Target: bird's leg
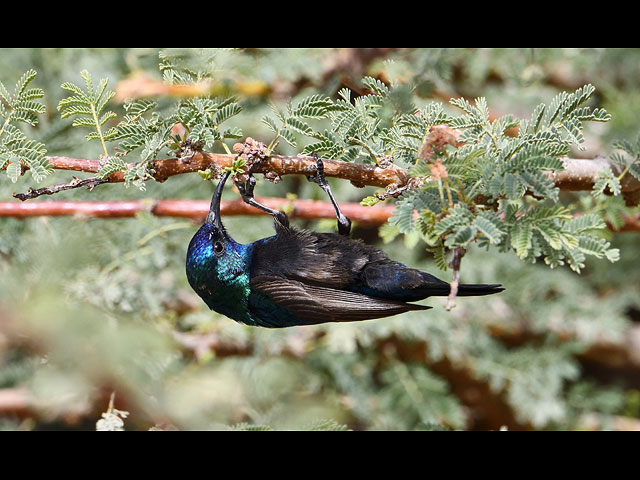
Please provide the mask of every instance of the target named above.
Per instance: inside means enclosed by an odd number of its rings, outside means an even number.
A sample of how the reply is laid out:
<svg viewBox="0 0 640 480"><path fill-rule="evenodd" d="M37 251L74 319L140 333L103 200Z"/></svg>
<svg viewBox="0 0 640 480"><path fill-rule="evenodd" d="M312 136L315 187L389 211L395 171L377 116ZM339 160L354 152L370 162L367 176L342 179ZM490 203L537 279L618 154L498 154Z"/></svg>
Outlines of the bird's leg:
<svg viewBox="0 0 640 480"><path fill-rule="evenodd" d="M323 162L316 153L312 153L316 160L316 174L313 176L307 176L308 181L316 183L327 193L334 207L336 214L338 226L338 232L343 235L350 235L351 221L347 217L343 215L333 195L329 184L324 175L324 166Z"/></svg>
<svg viewBox="0 0 640 480"><path fill-rule="evenodd" d="M242 199L246 203L270 214L285 227L289 228L289 220L287 215L281 211L272 209L258 202L254 198L254 191L256 180L251 173L249 174L248 179L245 183L235 183L238 189Z"/></svg>

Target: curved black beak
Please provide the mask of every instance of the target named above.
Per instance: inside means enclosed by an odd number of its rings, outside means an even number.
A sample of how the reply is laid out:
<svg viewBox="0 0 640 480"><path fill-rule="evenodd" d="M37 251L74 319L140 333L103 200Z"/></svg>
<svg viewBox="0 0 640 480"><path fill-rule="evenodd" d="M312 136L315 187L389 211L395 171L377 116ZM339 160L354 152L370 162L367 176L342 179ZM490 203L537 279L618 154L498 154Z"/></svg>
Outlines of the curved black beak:
<svg viewBox="0 0 640 480"><path fill-rule="evenodd" d="M216 227L221 230L222 230L221 216L220 211L220 204L224 185L231 172L226 172L221 178L212 197L209 214L206 216L205 223L209 224Z"/></svg>

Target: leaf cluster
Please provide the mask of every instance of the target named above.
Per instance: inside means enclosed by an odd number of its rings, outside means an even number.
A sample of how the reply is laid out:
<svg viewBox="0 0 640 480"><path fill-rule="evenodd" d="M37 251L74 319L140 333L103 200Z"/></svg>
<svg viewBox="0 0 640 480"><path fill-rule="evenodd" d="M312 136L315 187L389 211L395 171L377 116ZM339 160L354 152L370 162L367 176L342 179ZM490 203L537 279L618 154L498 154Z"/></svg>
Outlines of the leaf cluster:
<svg viewBox="0 0 640 480"><path fill-rule="evenodd" d="M221 130L219 125L241 112L242 108L234 97L224 98L203 98L183 99L177 102L173 111L163 115L156 111L157 102L149 99L139 99L126 102L124 106L125 114L121 121L105 130L108 123L118 117L113 111L105 111L106 106L116 93L106 89L108 82L106 78L100 81L98 87L94 89L91 76L86 70L81 73L86 85L86 92L76 85L68 82L63 84L62 88L74 94L61 100L58 107L63 118L77 116L72 125L76 127L90 127L96 130L86 136L87 140L100 140L104 153L98 178L105 178L116 172L123 172L125 177L125 186L134 185L144 190L146 181L150 178L149 164L164 150L179 150L182 142L187 138L194 142L201 142L207 148L212 149L215 142L230 138L240 138L243 132L237 127ZM173 71L172 80L192 78L191 72L184 72L180 75L165 63L161 63L165 71ZM124 157L135 151L139 152L139 161L132 163L125 162ZM109 154L107 142L119 142L116 155ZM184 128L185 134L173 133L173 129L178 124Z"/></svg>
<svg viewBox="0 0 640 480"><path fill-rule="evenodd" d="M62 118L76 117L71 124L75 127L88 127L96 130L85 136L87 140L99 140L103 146L104 155L108 156L105 142L113 139L116 133L113 128L103 132L105 125L117 116L115 112L105 109L109 101L115 96L115 91L107 90L108 78L100 79L98 86L94 88L92 76L86 69L79 73L85 82L85 90L70 82L66 82L61 85L62 89L73 94L59 101L58 110Z"/></svg>
<svg viewBox="0 0 640 480"><path fill-rule="evenodd" d="M441 103L431 103L418 110L405 95L403 87L390 87L374 78L366 77L361 82L369 93L353 98L350 89L342 88L336 101L317 95L305 98L294 107L288 106L287 115L277 110L280 126L269 116L262 119L279 138L285 138L293 147L297 145L293 132L317 139L303 148L302 154L318 153L328 158L352 162L362 158L377 163L383 156L409 165L411 174L424 180L422 188L405 193L400 199L390 224L403 234L419 233L430 248L434 249L441 267L447 266L444 257L447 250L476 243L503 251L514 250L522 260L534 261L541 257L552 267L566 264L579 273L587 254L616 261L619 252L592 232L606 228L603 221L592 221L589 226L577 227L569 210L559 206L559 190L548 173L565 169L562 159L573 146L584 149L584 122L607 122L611 116L604 110L586 105L596 89L590 84L571 93L561 92L549 104L539 103L529 119L520 121L510 114L491 120L486 98L478 98L472 103L462 98L449 101L463 113L449 114ZM423 153L433 126L445 124L462 132L457 141L460 146L447 148L426 157ZM329 119L329 127L321 132L314 129L304 118ZM441 161L447 174L442 178L432 179L432 167L436 158ZM602 176L600 191L613 183L610 177ZM366 197L364 205L377 204L376 197ZM506 132L517 127L519 134L512 136Z"/></svg>
<svg viewBox="0 0 640 480"><path fill-rule="evenodd" d="M504 252L514 250L521 259L534 262L541 257L551 267L567 264L579 272L587 255L615 260L619 253L594 232L604 229L604 222L593 220L578 227L570 209L559 206L559 191L548 173L564 169L563 158L573 145L583 149L583 124L588 121L607 122L611 116L604 110L587 106L596 88L587 84L572 93L561 92L548 103L539 104L528 119L521 121L509 114L492 120L486 99L452 99L449 104L457 110L452 113L442 103L432 102L419 109L414 104L412 90L408 85L388 85L372 77L363 77L362 83L364 94L354 97L351 90L342 87L336 99L316 93L287 104L284 110L272 105L274 116L265 115L261 120L274 134L268 148L272 151L281 139L297 149L300 136L312 138L300 151L352 162L359 159L372 163L396 161L406 165L422 186L406 192L400 197L390 225L404 235L419 235L435 254L440 266L446 267L447 251L475 243ZM151 100L126 102L124 119L109 127L117 115L106 107L115 94L107 89L108 79L103 79L94 87L91 75L83 70L84 89L67 81L61 87L72 94L60 101L58 108L63 118L74 117L73 126L93 128L86 140L100 140L104 151L99 177L104 178L119 171L125 174L125 185L134 185L142 189L150 176L149 165L163 150L179 150L184 140L196 141L211 151L218 142L229 152L224 140L241 138L243 132L237 127L223 129L222 124L243 111L237 98L203 96L179 100L172 111L162 115L157 110L157 103ZM14 120L33 120L38 108L29 101L42 93L25 88L33 76L27 74L19 84L14 98L3 95L16 113ZM208 74L179 65L180 53L162 55L160 68L170 82L200 82ZM461 132L454 145L434 145L430 139L434 126L445 124ZM630 162L614 156L614 161L625 162L625 172L640 176L638 146L622 142L618 146L634 158ZM604 171L593 192L596 196L606 190L620 193L619 179ZM7 125L11 145L30 147ZM29 160L34 166L34 175L41 179L46 169L35 160ZM139 151L139 162L127 162L124 157L135 151ZM118 142L118 153L109 154L107 142ZM6 171L15 177L17 163L12 163ZM0 158L7 164L11 154L7 150ZM376 197L367 197L365 205L377 203ZM506 133L518 127L517 136ZM233 165L234 171L240 171L244 165ZM173 130L179 124L184 132Z"/></svg>
<svg viewBox="0 0 640 480"><path fill-rule="evenodd" d="M617 140L613 142L613 148L618 150L610 155L611 162L622 170L619 175L615 175L610 167L599 172L599 177L593 188L592 193L596 198L603 196L607 191L615 196L620 194L622 190L622 186L621 182L623 178L627 173L640 182L640 135L638 135L634 143L627 140Z"/></svg>
<svg viewBox="0 0 640 480"><path fill-rule="evenodd" d="M177 112L175 117L176 123L182 124L186 130L186 136L193 141L201 141L207 148L212 149L215 142L225 139L236 139L242 137L242 129L235 127L221 130L220 125L232 117L237 115L243 110L235 97L227 98L199 98L182 101L177 108Z"/></svg>
<svg viewBox="0 0 640 480"><path fill-rule="evenodd" d="M583 266L586 254L616 261L620 252L593 232L607 227L598 216L585 216L576 220L569 209L559 204L559 191L548 173L564 169L562 158L574 144L580 147L584 141L582 130L584 121L607 121L610 117L606 111L584 106L595 90L590 84L570 94L564 92L556 96L549 105L541 104L536 107L530 119L521 122L508 115L491 120L486 100L478 97L473 105L465 99L452 99L451 104L462 110L463 114L446 118L448 125L462 131L458 139L462 146L446 148L439 157L448 175L443 179L432 180L429 175L430 163L417 158L412 173L425 179L422 188L403 194L391 223L401 233L407 234L417 229L429 246L435 250L439 266L445 266L444 250L460 247L467 248L472 242L487 247L495 247L504 252L514 249L519 258L532 262L541 257L551 267L567 264L578 273ZM518 135L510 136L505 133L515 127L519 127Z"/></svg>
<svg viewBox="0 0 640 480"><path fill-rule="evenodd" d="M269 146L270 149L274 147L281 138L293 147L297 147L296 133L320 139L324 137L312 128L308 121L311 119L321 119L326 118L329 110L333 108L333 102L329 97L319 94L315 94L307 97L294 105L290 102L286 105L286 111L283 111L274 104L270 105L276 119L268 115L263 116L262 121L275 135ZM319 147L317 153L322 152Z"/></svg>
<svg viewBox="0 0 640 480"><path fill-rule="evenodd" d="M52 172L46 154L45 144L29 139L18 126L22 123L34 127L38 122L38 115L45 113L45 105L37 101L44 97L44 91L39 88L27 88L36 76L36 70L29 70L23 74L15 86L14 93L10 94L6 87L0 81L0 116L4 120L0 128L0 169L6 169L7 176L15 183L22 172L22 165L28 167L34 180L39 182Z"/></svg>

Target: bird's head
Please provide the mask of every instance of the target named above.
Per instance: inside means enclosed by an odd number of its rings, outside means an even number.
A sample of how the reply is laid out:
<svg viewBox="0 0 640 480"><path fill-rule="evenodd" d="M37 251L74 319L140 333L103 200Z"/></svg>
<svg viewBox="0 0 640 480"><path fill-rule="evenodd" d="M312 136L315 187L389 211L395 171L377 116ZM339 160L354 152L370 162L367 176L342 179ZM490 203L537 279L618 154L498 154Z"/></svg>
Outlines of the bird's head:
<svg viewBox="0 0 640 480"><path fill-rule="evenodd" d="M209 245L215 257L220 257L224 252L227 245L233 241L226 231L222 223L220 209L222 194L224 186L231 172L226 172L221 178L212 197L210 206L210 210L206 218L204 223L194 238L198 237Z"/></svg>
<svg viewBox="0 0 640 480"><path fill-rule="evenodd" d="M222 257L229 243L233 241L227 233L221 221L220 204L224 185L231 172L226 172L220 180L213 195L210 206L210 210L206 218L204 223L192 239L189 246L187 258L187 266L189 267L190 260L198 263L206 263L208 267L215 267L217 260Z"/></svg>
<svg viewBox="0 0 640 480"><path fill-rule="evenodd" d="M224 185L230 174L228 171L220 180L213 195L209 212L204 223L196 233L189 244L186 262L187 277L193 288L200 293L212 294L213 290L236 283L237 277L246 271L246 246L238 244L227 233L221 221L220 204Z"/></svg>

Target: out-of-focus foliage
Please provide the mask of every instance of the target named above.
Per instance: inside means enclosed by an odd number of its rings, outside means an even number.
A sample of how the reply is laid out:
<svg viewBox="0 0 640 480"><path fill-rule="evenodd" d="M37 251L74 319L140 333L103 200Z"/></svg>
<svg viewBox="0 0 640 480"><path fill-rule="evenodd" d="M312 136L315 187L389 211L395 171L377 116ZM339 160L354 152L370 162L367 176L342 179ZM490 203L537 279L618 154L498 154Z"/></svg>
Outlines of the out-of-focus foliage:
<svg viewBox="0 0 640 480"><path fill-rule="evenodd" d="M445 298L427 301L435 309L366 322L270 330L246 327L208 310L190 290L183 271L186 246L199 225L142 214L134 219L95 220L79 218L0 219L0 391L27 391L30 403L26 411L0 413L0 428L81 428L100 429L372 429L583 428L586 415L608 419L638 417L638 385L597 355L601 348L625 349L640 310L637 232L617 235L602 230L597 238L620 251L619 262L585 257L580 275L559 263L556 269L520 262L521 250L502 252L469 243L461 278L466 283L502 283L507 290L492 297L461 299L451 312L444 311ZM611 114L610 122L586 124L575 155L611 154L631 170L639 148L633 143L640 128L638 87L634 82L640 51L600 49L445 49L389 50L358 66L338 68L334 49L247 50L55 49L8 49L0 57L0 81L10 86L32 69L38 72L28 86L45 91L36 126L19 131L46 146L46 154L95 158L106 155L103 176L124 167L122 153L135 152L143 163L171 150L171 126L178 118L211 150L224 151L221 141L247 135L271 144L284 154L300 153L330 139L348 119L349 106L368 110L347 98L352 87L385 93L383 82L393 78L399 89L375 118L364 115L362 127L348 134L355 141L343 145L345 154L357 152L363 162L385 154L383 137L366 136L376 128L365 121L393 117L393 108L410 108L406 98L433 105L454 96L483 97L495 113L529 120L536 107L591 83L595 88L588 107ZM86 142L87 129L76 128L55 109L70 93L59 85L83 85L82 70L114 88L144 72L152 80L170 85L213 77L213 100L160 97L106 106L118 115L96 123L123 149L103 151L99 142ZM130 182L147 190L105 185L91 191L73 190L58 194L59 199L174 198L209 198L213 187L196 175L183 175L158 185L137 170ZM437 262L425 249L422 232L386 224L377 232L357 227L354 233L385 250L392 258L433 272ZM632 211L602 189L593 194L556 192L562 203L615 224ZM270 218L225 218L225 225L240 242L254 241L272 230ZM321 198L319 190L296 178L285 178L279 185L259 182L259 194L283 196L290 191L302 198ZM358 201L375 191L332 180L339 201ZM35 178L15 175L16 183L0 181L0 202L29 187ZM335 222L296 222L299 227L334 230ZM39 178L45 185L68 181L63 171ZM442 115L463 117L454 105L445 105ZM330 115L334 131L317 117ZM326 144L328 151L344 139L344 135ZM344 110L330 109L343 100ZM481 223L490 239L493 229Z"/></svg>

